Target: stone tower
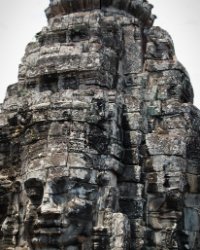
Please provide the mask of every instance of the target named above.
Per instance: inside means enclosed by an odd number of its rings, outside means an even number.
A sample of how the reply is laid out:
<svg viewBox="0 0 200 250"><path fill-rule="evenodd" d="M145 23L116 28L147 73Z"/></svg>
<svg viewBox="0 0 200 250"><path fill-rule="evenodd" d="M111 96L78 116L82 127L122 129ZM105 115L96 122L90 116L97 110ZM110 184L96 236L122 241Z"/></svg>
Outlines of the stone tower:
<svg viewBox="0 0 200 250"><path fill-rule="evenodd" d="M46 12L49 25L36 35L36 41L28 44L19 69L18 83L9 86L6 97L1 109L0 120L0 249L5 250L169 250L200 250L199 234L200 190L199 182L200 174L200 126L200 112L193 105L193 91L186 71L176 58L172 40L166 31L153 26L154 17L151 13L152 5L145 0L51 0Z"/></svg>

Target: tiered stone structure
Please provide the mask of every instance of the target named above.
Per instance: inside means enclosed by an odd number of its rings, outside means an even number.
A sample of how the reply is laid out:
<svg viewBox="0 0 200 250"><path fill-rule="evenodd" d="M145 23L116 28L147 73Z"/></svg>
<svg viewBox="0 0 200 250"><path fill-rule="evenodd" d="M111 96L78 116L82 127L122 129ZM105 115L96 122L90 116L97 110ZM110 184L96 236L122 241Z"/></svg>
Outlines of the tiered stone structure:
<svg viewBox="0 0 200 250"><path fill-rule="evenodd" d="M1 109L0 122L0 249L5 250L148 250L187 250L200 250L199 231L200 193L199 179L200 173L200 141L199 137L200 113L193 105L193 93L189 78L184 68L176 59L172 40L168 33L160 28L152 26L154 17L151 13L152 5L143 0L51 0L46 12L49 25L36 35L36 41L28 44L20 66L18 82L8 87L7 95Z"/></svg>

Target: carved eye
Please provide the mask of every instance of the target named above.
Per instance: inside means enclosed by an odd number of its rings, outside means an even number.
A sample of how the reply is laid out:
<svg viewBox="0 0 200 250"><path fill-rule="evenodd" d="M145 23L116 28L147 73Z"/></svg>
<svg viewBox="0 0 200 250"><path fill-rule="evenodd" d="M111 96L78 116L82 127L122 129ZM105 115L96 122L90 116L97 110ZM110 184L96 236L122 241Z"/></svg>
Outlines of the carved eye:
<svg viewBox="0 0 200 250"><path fill-rule="evenodd" d="M65 177L62 177L54 179L53 183L52 184L52 188L53 194L62 194L67 192L68 188L68 183Z"/></svg>
<svg viewBox="0 0 200 250"><path fill-rule="evenodd" d="M35 178L30 178L32 179L29 179L24 183L26 192L28 197L29 197L29 198L33 203L37 203L41 202L43 195L43 183L42 181Z"/></svg>
<svg viewBox="0 0 200 250"><path fill-rule="evenodd" d="M52 197L55 204L61 204L66 202L67 198L68 186L68 182L66 178L67 177L58 177L60 178L55 178L51 183L51 188L53 196Z"/></svg>
<svg viewBox="0 0 200 250"><path fill-rule="evenodd" d="M79 26L78 26L71 30L70 35L70 39L75 42L78 41L83 40L87 40L89 37L88 31L88 27L86 26L81 26L83 25Z"/></svg>

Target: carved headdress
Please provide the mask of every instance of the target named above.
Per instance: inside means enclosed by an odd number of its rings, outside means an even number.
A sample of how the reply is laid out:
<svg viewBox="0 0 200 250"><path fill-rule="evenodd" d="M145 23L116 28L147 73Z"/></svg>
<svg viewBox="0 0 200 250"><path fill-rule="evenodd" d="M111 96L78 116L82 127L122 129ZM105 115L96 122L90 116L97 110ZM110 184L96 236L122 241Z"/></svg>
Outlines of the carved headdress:
<svg viewBox="0 0 200 250"><path fill-rule="evenodd" d="M199 226L198 213L200 201L199 190L199 130L200 112L192 105L193 91L186 71L176 58L172 40L168 33L160 28L152 26L154 17L151 13L152 6L146 1L138 0L127 1L119 0L108 1L98 0L52 0L46 11L48 23L36 36L36 41L28 44L19 68L18 83L8 87L7 94L0 113L0 201L0 224L2 231L0 235L0 248L5 250L10 249L43 249L86 250L181 249L199 249Z"/></svg>

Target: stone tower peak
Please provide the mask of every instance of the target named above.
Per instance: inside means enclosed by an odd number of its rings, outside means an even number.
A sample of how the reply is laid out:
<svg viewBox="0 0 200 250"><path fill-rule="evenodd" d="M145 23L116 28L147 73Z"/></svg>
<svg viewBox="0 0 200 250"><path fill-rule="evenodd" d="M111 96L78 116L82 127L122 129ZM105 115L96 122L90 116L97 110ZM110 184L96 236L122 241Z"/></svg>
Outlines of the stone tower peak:
<svg viewBox="0 0 200 250"><path fill-rule="evenodd" d="M45 12L48 20L55 17L65 15L76 12L86 11L90 11L99 9L112 8L119 9L127 12L131 14L140 20L145 26L149 26L149 24L152 24L154 19L155 19L155 16L151 14L151 10L153 6L145 0L50 0L50 3L48 7Z"/></svg>

